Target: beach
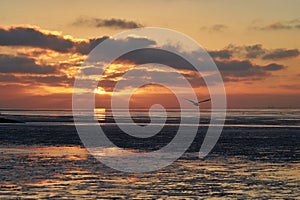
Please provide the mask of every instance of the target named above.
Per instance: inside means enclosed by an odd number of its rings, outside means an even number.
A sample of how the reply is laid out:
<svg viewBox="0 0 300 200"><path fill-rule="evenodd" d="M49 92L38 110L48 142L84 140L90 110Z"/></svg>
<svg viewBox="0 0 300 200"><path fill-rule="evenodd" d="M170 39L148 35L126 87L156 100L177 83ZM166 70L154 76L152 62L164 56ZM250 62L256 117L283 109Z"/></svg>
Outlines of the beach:
<svg viewBox="0 0 300 200"><path fill-rule="evenodd" d="M76 198L99 199L188 199L209 198L232 199L282 199L286 198L295 199L300 196L299 186L300 182L300 109L268 109L264 110L252 109L244 110L229 110L223 131L215 147L209 155L202 159L198 159L199 150L209 123L208 112L204 111L203 117L200 122L198 133L191 146L183 156L170 165L157 171L142 174L120 172L106 166L89 154L80 140L75 128L71 111L1 111L2 117L25 122L24 124L18 124L4 123L0 124L0 136L1 140L0 151L0 199L37 199L72 199ZM162 147L173 137L177 127L176 118L166 125L159 139L132 144L134 140L125 142L117 126L111 119L110 114L100 113L98 116L101 126L115 143L127 150L131 149L149 151ZM147 121L144 111L136 111L135 113L142 124ZM116 151L112 147L109 151ZM125 152L123 156L127 156Z"/></svg>

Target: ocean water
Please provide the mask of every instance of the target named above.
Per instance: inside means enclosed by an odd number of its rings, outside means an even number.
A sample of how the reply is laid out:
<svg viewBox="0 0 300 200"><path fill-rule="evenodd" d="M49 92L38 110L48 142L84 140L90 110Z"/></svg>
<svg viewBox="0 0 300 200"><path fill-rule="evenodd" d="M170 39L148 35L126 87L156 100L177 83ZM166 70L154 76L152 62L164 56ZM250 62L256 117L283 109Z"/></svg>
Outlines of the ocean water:
<svg viewBox="0 0 300 200"><path fill-rule="evenodd" d="M15 110L1 110L1 117L26 122L21 124L0 124L0 199L129 199L197 199L202 198L239 199L296 199L300 197L300 109L236 109L228 111L225 125L222 134L215 147L209 155L203 159L198 159L198 153L206 130L209 124L210 110L202 110L200 124L184 124L184 126L198 126L198 133L190 147L184 155L172 164L158 171L141 174L119 172L104 165L87 152L79 138L74 125L71 111L37 111ZM110 110L97 109L96 116L107 136L119 147L129 150L153 151L160 148L167 144L175 135L180 122L178 110L171 110L168 114L168 120L160 134L150 139L138 140L127 136L116 126ZM137 124L143 126L149 123L148 111L143 110L131 110L132 118ZM123 110L119 110L117 114L122 120L123 125L130 124L130 119L123 117ZM190 110L182 110L182 116L187 118L195 117ZM153 116L159 124L161 114L158 110ZM106 150L118 153L117 149L111 148ZM83 122L82 126L88 125ZM222 124L213 124L217 126Z"/></svg>

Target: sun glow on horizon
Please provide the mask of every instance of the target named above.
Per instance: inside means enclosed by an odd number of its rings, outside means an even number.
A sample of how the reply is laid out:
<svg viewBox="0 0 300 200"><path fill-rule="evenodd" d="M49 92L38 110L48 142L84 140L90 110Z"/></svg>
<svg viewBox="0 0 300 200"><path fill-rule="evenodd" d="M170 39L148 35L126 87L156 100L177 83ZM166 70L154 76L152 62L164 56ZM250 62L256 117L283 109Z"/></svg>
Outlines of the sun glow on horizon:
<svg viewBox="0 0 300 200"><path fill-rule="evenodd" d="M106 90L105 92L104 88L100 87L98 87L94 89L94 93L99 94L106 94Z"/></svg>

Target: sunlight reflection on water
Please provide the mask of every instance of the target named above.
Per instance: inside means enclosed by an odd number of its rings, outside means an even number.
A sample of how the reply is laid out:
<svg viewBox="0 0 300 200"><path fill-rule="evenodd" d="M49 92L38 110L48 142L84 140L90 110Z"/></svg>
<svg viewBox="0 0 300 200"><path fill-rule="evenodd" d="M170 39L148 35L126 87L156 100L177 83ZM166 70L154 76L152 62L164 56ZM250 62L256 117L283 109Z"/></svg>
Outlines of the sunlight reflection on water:
<svg viewBox="0 0 300 200"><path fill-rule="evenodd" d="M158 171L144 174L131 174L118 172L103 165L90 155L87 150L81 147L72 119L70 111L0 111L9 118L27 122L23 124L0 124L0 130L1 143L0 148L0 199L51 199L73 199L77 198L82 199L120 198L127 199L155 199L159 198L182 199L196 198L251 199L255 198L262 199L286 198L297 199L300 195L299 129L300 109L259 110L242 109L229 111L226 125L219 141L213 152L203 160L198 159L197 146L171 165ZM115 131L115 125L110 120L110 110L99 110L97 117L105 128L118 139L122 140ZM121 152L115 149L108 149L102 148L98 154L105 157L106 153L126 156L126 151ZM166 131L167 134L171 133L173 126L177 126L176 121L177 114L174 109L171 113L171 120ZM204 130L203 126L208 122L209 111L205 110L201 113L203 120L200 126L200 132ZM139 123L145 123L145 112L132 112ZM192 117L187 109L184 116ZM186 124L188 125L199 126L194 124ZM158 143L163 141L158 139Z"/></svg>
<svg viewBox="0 0 300 200"><path fill-rule="evenodd" d="M247 160L242 157L228 157L224 158L211 156L204 160L197 160L197 153L187 153L179 160L170 166L156 172L144 174L129 174L117 172L104 166L89 155L85 149L77 146L53 146L49 147L25 147L11 148L3 147L0 149L1 155L1 177L2 181L0 193L0 199L13 198L78 198L147 198L161 198L168 197L174 199L205 197L243 198L266 197L270 198L299 197L300 163L282 163L256 162ZM108 151L113 151L113 149L108 149Z"/></svg>

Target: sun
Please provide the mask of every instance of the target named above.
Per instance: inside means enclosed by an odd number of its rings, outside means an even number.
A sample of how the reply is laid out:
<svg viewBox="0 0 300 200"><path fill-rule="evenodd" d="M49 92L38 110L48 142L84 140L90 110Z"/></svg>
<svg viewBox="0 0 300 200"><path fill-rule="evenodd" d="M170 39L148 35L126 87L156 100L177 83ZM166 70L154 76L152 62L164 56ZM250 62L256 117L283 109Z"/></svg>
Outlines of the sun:
<svg viewBox="0 0 300 200"><path fill-rule="evenodd" d="M106 94L106 92L102 87L98 87L94 89L94 93L99 94Z"/></svg>

